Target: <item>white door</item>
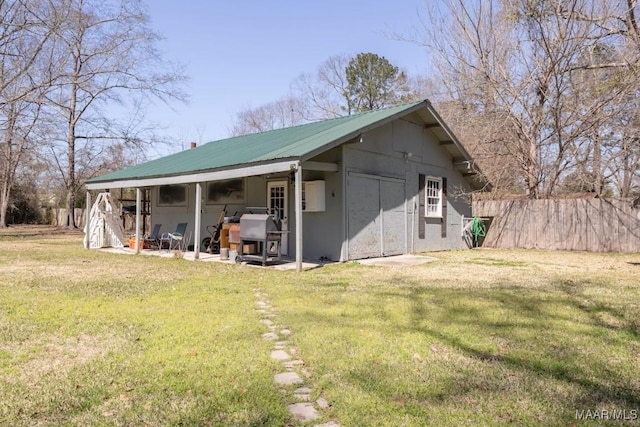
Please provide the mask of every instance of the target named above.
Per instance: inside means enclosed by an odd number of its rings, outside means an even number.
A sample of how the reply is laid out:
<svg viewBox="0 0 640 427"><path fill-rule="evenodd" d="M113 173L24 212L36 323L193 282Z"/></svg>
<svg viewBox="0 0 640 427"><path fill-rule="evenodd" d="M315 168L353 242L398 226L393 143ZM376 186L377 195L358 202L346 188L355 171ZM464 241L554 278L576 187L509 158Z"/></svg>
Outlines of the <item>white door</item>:
<svg viewBox="0 0 640 427"><path fill-rule="evenodd" d="M282 227L282 231L288 231L288 183L285 179L284 181L271 181L267 182L267 207L270 214L274 215L281 220ZM282 255L288 255L288 233L282 235L281 245Z"/></svg>

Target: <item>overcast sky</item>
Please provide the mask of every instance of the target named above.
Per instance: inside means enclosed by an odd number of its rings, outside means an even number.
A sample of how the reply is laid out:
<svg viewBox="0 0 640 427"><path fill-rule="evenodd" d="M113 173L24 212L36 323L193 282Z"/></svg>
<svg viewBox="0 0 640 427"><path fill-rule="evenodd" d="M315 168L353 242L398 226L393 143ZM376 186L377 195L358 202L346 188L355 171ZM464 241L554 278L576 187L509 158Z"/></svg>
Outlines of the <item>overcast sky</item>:
<svg viewBox="0 0 640 427"><path fill-rule="evenodd" d="M165 39L160 46L166 59L183 63L190 80L186 89L192 99L188 105L176 105L176 112L160 105L150 111L147 117L167 126L166 134L176 140L175 152L192 141L203 143L227 137L237 112L248 107L255 107L287 95L291 82L302 72L312 72L328 57L342 53L353 55L362 52L372 52L385 57L392 63L405 69L410 73L427 73L427 62L425 49L406 42L392 40L387 34L394 32L406 34L420 25L419 13L424 7L423 0L249 0L241 1L203 0L147 0L153 28Z"/></svg>

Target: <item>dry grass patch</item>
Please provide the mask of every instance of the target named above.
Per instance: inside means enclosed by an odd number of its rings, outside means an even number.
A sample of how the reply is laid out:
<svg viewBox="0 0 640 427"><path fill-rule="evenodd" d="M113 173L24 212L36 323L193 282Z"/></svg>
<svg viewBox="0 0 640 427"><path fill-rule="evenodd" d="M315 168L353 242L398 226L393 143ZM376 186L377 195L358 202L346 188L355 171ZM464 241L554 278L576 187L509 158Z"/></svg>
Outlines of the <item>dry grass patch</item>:
<svg viewBox="0 0 640 427"><path fill-rule="evenodd" d="M12 237L7 238L0 234L0 267L3 272L3 279L0 279L0 286L10 286L23 285L45 291L54 292L64 290L96 295L119 291L123 294L144 294L153 286L171 283L184 277L184 273L174 268L164 268L168 261L154 257L140 264L138 257L124 257L119 255L83 250L81 233L64 229L55 229L53 233L44 232L38 233L34 227L26 227L29 231L9 229L13 231Z"/></svg>
<svg viewBox="0 0 640 427"><path fill-rule="evenodd" d="M15 384L19 382L31 387L36 387L45 376L49 381L66 377L73 369L78 368L95 358L103 356L112 351L119 351L125 342L122 338L111 336L91 336L82 334L76 337L68 337L49 335L38 338L33 338L19 342L4 342L0 344L0 352L4 352L6 356L5 364L13 368L8 372L14 371L16 372L0 375L0 380Z"/></svg>
<svg viewBox="0 0 640 427"><path fill-rule="evenodd" d="M14 237L23 238L40 237L44 236L48 237L55 236L57 237L62 236L82 236L82 230L72 230L67 228L48 225L32 225L26 224L24 225L14 225L4 228L0 228L0 237Z"/></svg>

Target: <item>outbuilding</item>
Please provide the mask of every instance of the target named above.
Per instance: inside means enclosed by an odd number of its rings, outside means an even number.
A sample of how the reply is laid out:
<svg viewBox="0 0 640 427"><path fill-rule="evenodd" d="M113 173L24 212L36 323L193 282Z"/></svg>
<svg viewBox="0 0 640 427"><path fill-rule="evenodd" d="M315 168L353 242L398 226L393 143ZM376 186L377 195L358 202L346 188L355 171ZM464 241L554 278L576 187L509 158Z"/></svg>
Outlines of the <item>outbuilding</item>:
<svg viewBox="0 0 640 427"><path fill-rule="evenodd" d="M302 259L343 261L424 251L467 248L461 233L463 218L471 216L470 192L486 185L469 154L427 100L382 109L288 128L219 140L92 179L87 182L88 190L137 188L139 201L141 189L150 188L152 223L162 223L164 231L172 231L178 223L188 222L197 257L201 240L206 234L206 226L216 221L224 205L228 212L242 212L252 207L265 207L282 220L282 228L289 231L282 240L282 254L296 259L300 267Z"/></svg>

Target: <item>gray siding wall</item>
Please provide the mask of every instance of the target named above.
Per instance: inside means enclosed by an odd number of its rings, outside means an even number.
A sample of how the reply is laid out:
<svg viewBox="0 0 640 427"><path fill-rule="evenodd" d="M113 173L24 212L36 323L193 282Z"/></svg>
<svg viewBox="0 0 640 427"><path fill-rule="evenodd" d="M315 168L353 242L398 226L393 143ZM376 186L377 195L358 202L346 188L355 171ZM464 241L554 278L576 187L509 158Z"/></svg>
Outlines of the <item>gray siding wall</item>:
<svg viewBox="0 0 640 427"><path fill-rule="evenodd" d="M325 180L325 212L303 212L303 235L304 239L303 248L304 259L315 260L325 257L336 261L340 261L343 231L343 224L342 203L343 197L342 176L340 172L330 172L306 171L303 163L303 181ZM336 148L312 159L318 162L339 163L341 158L341 148ZM292 230L295 230L294 205L294 195L291 193L291 204ZM293 249L291 253L295 255L295 241L292 240Z"/></svg>
<svg viewBox="0 0 640 427"><path fill-rule="evenodd" d="M461 215L471 216L471 204L463 197L459 197L460 189L470 190L468 186L459 172L454 169L451 158L446 151L441 148L437 140L418 118L409 118L398 120L366 133L362 143L355 141L344 145L343 158L343 170L346 177L349 171L404 179L407 202L407 239L409 251L413 248L415 252L431 250L443 250L463 248L467 247L461 236ZM419 218L417 207L419 196L418 174L439 177L446 177L448 191L446 217L447 236L443 239L441 219ZM425 239L420 239L418 233L419 221L425 222ZM405 153L412 153L409 158L405 160ZM346 259L346 250L342 250L343 259Z"/></svg>

